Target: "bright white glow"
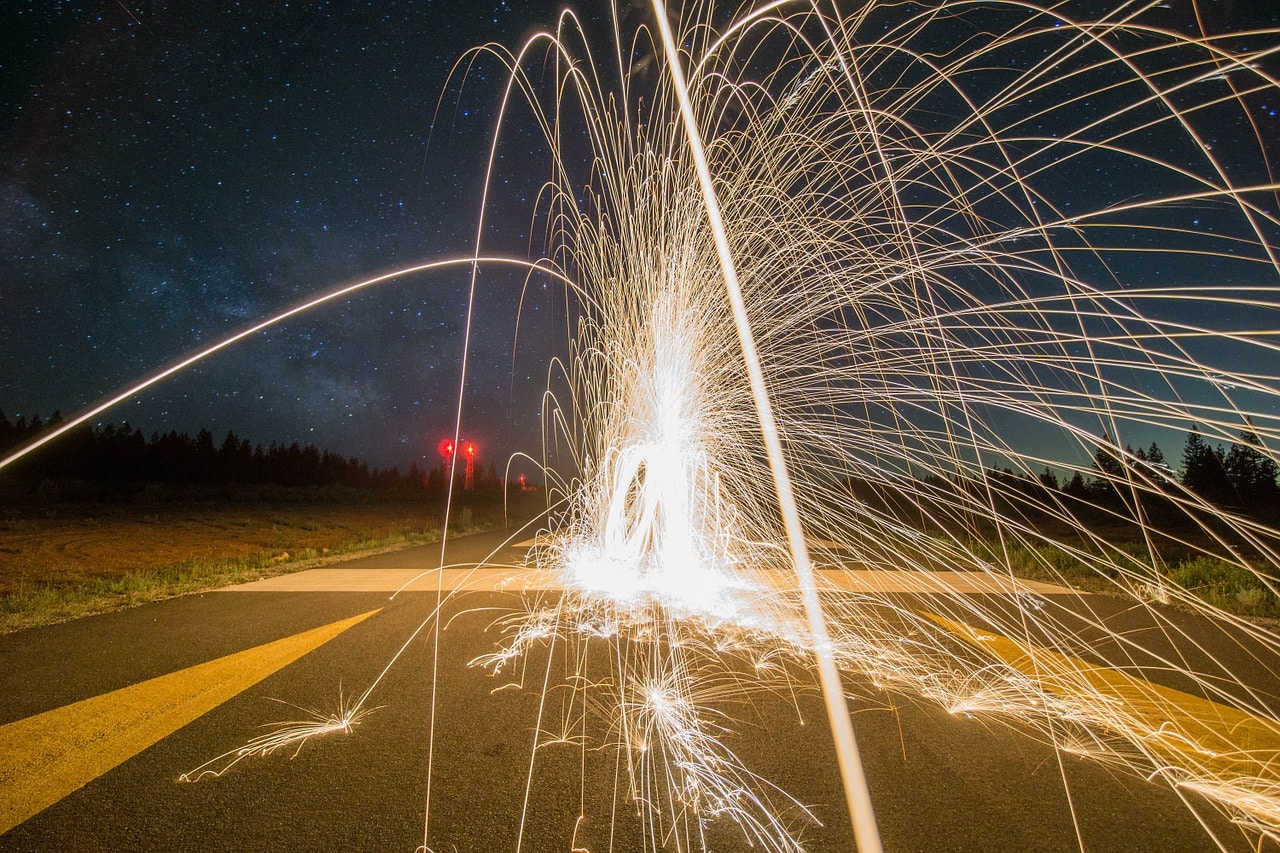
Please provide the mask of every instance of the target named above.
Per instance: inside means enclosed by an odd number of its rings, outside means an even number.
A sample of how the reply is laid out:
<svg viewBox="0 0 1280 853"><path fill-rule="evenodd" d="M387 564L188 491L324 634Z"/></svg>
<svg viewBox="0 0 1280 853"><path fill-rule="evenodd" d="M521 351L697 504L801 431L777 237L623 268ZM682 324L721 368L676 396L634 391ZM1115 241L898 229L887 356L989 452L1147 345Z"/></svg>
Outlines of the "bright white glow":
<svg viewBox="0 0 1280 853"><path fill-rule="evenodd" d="M1198 429L1211 441L1250 443L1257 464L1275 463L1280 439L1279 183L1251 103L1280 95L1264 61L1280 42L1277 30L1250 34L1251 47L1147 24L1148 8L1127 4L1096 22L1070 22L1026 3L764 4L730 18L693 3L661 47L649 21L635 42L619 21L612 55L592 53L571 12L512 55L490 46L546 134L552 168L533 221L565 286L567 354L550 369L542 417L549 520L527 563L564 581L563 597L531 597L498 621L496 646L473 662L540 696L527 784L537 784L541 746L581 743L584 766L600 747L616 748L617 800L629 804L652 848L698 849L709 822L731 818L760 849L794 851L814 816L743 765L731 745L750 731L731 711L763 691L788 698L816 688L815 656L839 668L845 688L867 707L909 696L989 723L1007 719L1055 748L1175 787L1193 811L1218 810L1255 841L1280 838L1280 724L1274 698L1232 671L1233 656L1280 670L1280 635L1215 607L1203 593L1219 580L1177 579L1178 565L1244 578L1257 601L1278 591L1280 536L1272 521L1217 506L1126 444ZM1082 578L1117 595L1160 630L1119 631L1104 613L1018 592L1015 576L1071 585ZM1232 653L1207 656L1155 602L1170 602L1221 628ZM1174 697L1116 674L1135 662L1172 673L1193 692ZM814 622L806 539L818 569L850 582L820 598L828 620ZM1234 270L1231 285L1186 280L1181 258ZM1242 132L1233 164L1206 142L1228 116ZM1045 468L1090 490L1086 495L1044 485ZM939 589L953 571L986 579L966 590ZM526 665L536 651L566 665L533 676ZM896 579L859 588L848 569ZM1148 265L1168 277L1135 278Z"/></svg>

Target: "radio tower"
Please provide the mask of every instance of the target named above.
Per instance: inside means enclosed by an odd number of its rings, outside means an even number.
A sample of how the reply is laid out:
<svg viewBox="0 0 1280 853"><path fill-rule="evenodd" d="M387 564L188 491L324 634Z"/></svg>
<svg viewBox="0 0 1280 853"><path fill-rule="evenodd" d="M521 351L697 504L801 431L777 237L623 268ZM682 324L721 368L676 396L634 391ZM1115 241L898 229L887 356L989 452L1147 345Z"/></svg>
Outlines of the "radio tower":
<svg viewBox="0 0 1280 853"><path fill-rule="evenodd" d="M464 490L474 490L474 465L475 461L476 447L473 442L468 441L463 443L463 451L465 458L465 469Z"/></svg>

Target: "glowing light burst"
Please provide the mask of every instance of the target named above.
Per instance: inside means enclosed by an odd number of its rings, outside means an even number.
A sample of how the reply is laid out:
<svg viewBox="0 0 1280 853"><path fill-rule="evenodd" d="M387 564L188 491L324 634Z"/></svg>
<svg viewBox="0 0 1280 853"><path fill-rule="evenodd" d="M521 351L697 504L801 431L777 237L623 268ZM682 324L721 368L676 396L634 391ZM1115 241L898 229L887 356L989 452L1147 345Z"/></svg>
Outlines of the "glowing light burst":
<svg viewBox="0 0 1280 853"><path fill-rule="evenodd" d="M1277 311L1277 189L1263 132L1249 118L1230 155L1209 146L1207 126L1279 94L1265 62L1279 51L1277 32L1251 34L1251 52L1226 37L1188 37L1144 22L1153 9L1130 3L1093 22L1016 3L920 6L772 4L721 17L701 7L674 23L687 90L652 26L619 35L612 64L590 54L572 16L510 57L513 85L548 131L552 168L541 211L551 258L570 279L575 332L562 382L548 389L548 469L557 513L528 562L558 572L566 594L505 624L505 643L477 662L499 667L554 639L579 651L602 643L614 650L609 679L572 672L567 702L613 710L598 714L626 756L627 788L655 844L698 847L704 823L728 814L765 849L798 848L793 822L769 818L768 785L731 757L734 722L718 709L746 691L812 685L815 652L882 687L1037 730L1061 750L1094 756L1200 794L1252 831L1276 837L1275 699L1241 687L1225 663L1192 668L1167 649L1118 635L1091 609L1078 614L1024 589L999 606L962 594L934 603L942 615L916 611L909 592L930 590L921 573L953 568L1009 578L1018 570L1064 580L1063 566L1080 566L1134 599L1175 601L1232 628L1275 673L1276 634L1218 611L1165 576L1169 545L1224 558L1275 591L1277 534L1266 523L1212 506L1120 438L1197 429L1227 440L1247 429L1268 458L1278 438L1275 378ZM1242 711L1258 742L1224 763L1230 733L1211 748L1174 707L1087 665L1091 634L1121 647L1117 667L1143 660L1179 671L1205 696ZM895 573L896 593L823 594L825 639L808 625L775 483L785 472L819 566ZM1030 487L1045 466L1094 477L1106 512L1143 544L1136 555L1118 546L1061 491ZM1202 285L1163 258L1218 259L1243 286ZM757 356L772 414L766 419L747 377ZM563 140L582 126L591 154L582 168ZM1168 643L1190 642L1172 620L1150 611ZM698 179L699 130L715 200ZM540 86L523 69L554 67L557 82ZM742 310L756 350L748 353L734 310ZM776 438L783 450L782 468L765 449ZM1246 543L1249 559L1219 546ZM1108 450L1119 464L1092 468Z"/></svg>
<svg viewBox="0 0 1280 853"><path fill-rule="evenodd" d="M696 326L690 320L689 305L673 304L674 294L656 294L646 323L608 359L619 368L611 380L622 399L610 407L618 416L604 425L598 468L590 472L576 500L574 521L556 532L560 551L548 562L561 566L568 586L612 600L623 606L661 603L690 614L741 613L740 596L766 588L749 578L750 554L743 548L736 507L721 498L720 477L707 437L717 433L710 404L704 390L707 356L699 351Z"/></svg>

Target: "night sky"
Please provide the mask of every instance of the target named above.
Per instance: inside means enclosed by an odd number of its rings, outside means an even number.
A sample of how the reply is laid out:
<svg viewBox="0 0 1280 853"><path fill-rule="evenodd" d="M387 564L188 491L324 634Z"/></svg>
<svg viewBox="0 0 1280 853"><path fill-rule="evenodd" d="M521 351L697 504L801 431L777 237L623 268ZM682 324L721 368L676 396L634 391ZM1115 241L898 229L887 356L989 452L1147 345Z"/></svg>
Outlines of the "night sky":
<svg viewBox="0 0 1280 853"><path fill-rule="evenodd" d="M492 59L480 59L461 88L448 72L468 48L490 41L516 47L536 28L554 25L556 3L505 2L218 2L10 0L0 15L0 409L9 417L77 413L187 354L305 299L390 269L471 252L486 153L506 72ZM100 422L128 421L147 433L211 428L217 440L230 429L256 443L301 441L385 466L435 460L435 443L454 428L468 272L460 269L401 279L320 309L246 341L102 416ZM526 298L515 359L516 310L524 277L486 269L482 279L463 432L499 463L515 450L537 452L546 364L565 338L563 295L538 284ZM486 248L535 259L544 248L525 232L549 159L535 133L513 120L499 161ZM1209 24L1230 29L1280 24L1273 0L1204 3ZM1263 137L1280 138L1277 104L1250 104ZM606 5L593 2L583 24L603 39L610 35ZM1188 0L1175 0L1150 12L1189 26ZM1063 181L1064 203L1089 204L1090 183ZM1233 274L1210 263L1179 268L1223 282ZM1219 128L1226 147L1244 125ZM1129 269L1140 276L1150 265L1139 257Z"/></svg>
<svg viewBox="0 0 1280 853"><path fill-rule="evenodd" d="M147 374L219 338L319 293L394 268L471 251L486 149L504 74L492 60L482 60L462 88L445 89L449 70L466 49L490 40L513 45L555 13L524 2L68 3L6 3L0 19L0 409L9 417L77 413ZM300 318L229 350L102 416L102 422L127 420L147 432L211 428L219 441L228 428L256 442L297 440L403 470L453 430L468 272L462 269L403 279ZM480 322L471 357L475 390L463 429L493 461L517 449L537 449L539 392L545 384L546 349L535 345L539 326L522 327L521 350L530 356L512 372L516 278L486 272ZM491 246L526 256L531 250L519 240L531 207L510 153L500 184L521 214ZM547 158L530 135L530 156Z"/></svg>

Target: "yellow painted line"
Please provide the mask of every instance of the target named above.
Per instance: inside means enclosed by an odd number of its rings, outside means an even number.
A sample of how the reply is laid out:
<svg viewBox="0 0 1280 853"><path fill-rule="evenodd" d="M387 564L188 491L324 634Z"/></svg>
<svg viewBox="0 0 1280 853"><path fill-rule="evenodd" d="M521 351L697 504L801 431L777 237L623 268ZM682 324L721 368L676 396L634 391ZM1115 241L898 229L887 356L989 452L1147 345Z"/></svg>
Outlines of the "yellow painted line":
<svg viewBox="0 0 1280 853"><path fill-rule="evenodd" d="M816 573L819 590L828 588L868 594L969 595L975 594L1012 595L1031 593L1041 595L1059 595L1074 594L1074 590L1063 586L1036 581L1016 579L994 573L979 571L859 570L827 570Z"/></svg>
<svg viewBox="0 0 1280 853"><path fill-rule="evenodd" d="M221 588L222 592L415 592L434 592L438 589L463 592L511 592L520 593L564 590L563 581L552 571L535 567L521 568L484 566L474 569L448 568L444 569L398 568L368 569L318 568ZM820 570L817 575L818 589L873 594L918 594L958 595L985 594L1014 595L1024 593L1043 595L1074 594L1070 588L1040 582L1017 580L984 572L840 570ZM796 590L795 574L771 570L753 573L749 579L767 584L777 590Z"/></svg>
<svg viewBox="0 0 1280 853"><path fill-rule="evenodd" d="M926 612L929 619L1023 673L1049 693L1065 698L1089 696L1099 709L1093 722L1138 739L1160 761L1221 780L1245 783L1247 787L1269 787L1280 783L1280 722L1138 678L1123 672L952 621Z"/></svg>
<svg viewBox="0 0 1280 853"><path fill-rule="evenodd" d="M358 569L322 568L281 575L257 581L221 588L220 592L397 592L435 592L439 588L449 591L486 592L527 592L564 589L552 572L537 569L484 567L479 569L425 569L414 568Z"/></svg>
<svg viewBox="0 0 1280 853"><path fill-rule="evenodd" d="M0 727L0 834L7 831L204 714L372 615L376 610L36 715Z"/></svg>

